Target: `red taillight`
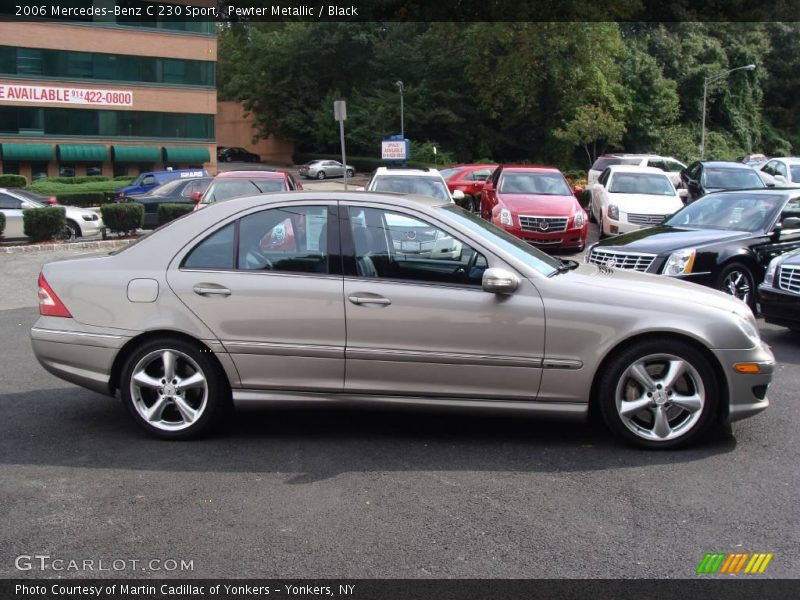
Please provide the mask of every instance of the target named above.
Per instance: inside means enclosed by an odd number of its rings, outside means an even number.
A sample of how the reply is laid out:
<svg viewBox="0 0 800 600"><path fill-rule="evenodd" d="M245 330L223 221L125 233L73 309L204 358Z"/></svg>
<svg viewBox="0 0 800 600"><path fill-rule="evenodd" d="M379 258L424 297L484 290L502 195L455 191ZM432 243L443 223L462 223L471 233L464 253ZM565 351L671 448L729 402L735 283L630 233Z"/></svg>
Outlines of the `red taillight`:
<svg viewBox="0 0 800 600"><path fill-rule="evenodd" d="M38 291L40 315L47 316L72 318L72 316L66 307L52 289L44 277L43 273L40 273L38 280Z"/></svg>
<svg viewBox="0 0 800 600"><path fill-rule="evenodd" d="M48 200L48 204L51 205L56 205L58 201L56 196L51 196Z"/></svg>

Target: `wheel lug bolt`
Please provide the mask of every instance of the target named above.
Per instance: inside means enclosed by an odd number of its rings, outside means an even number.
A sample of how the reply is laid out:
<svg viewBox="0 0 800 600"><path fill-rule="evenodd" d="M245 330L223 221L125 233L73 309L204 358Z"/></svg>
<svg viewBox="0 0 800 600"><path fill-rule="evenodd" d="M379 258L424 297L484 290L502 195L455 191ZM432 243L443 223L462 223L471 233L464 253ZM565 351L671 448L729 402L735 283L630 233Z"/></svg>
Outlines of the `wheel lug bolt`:
<svg viewBox="0 0 800 600"><path fill-rule="evenodd" d="M648 392L647 395L647 396L652 398L653 394L652 392Z"/></svg>
<svg viewBox="0 0 800 600"><path fill-rule="evenodd" d="M662 389L662 385L660 384L659 383L656 387L658 388L656 389L660 389L658 390Z"/></svg>

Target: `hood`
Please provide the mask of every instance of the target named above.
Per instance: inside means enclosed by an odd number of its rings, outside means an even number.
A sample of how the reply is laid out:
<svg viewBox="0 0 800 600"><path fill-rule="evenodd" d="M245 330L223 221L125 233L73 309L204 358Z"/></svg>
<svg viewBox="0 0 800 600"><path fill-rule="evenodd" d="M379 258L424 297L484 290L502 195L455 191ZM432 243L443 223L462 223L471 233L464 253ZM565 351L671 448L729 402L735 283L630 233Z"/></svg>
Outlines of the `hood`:
<svg viewBox="0 0 800 600"><path fill-rule="evenodd" d="M497 196L502 208L506 208L514 214L529 214L539 216L565 216L571 214L578 209L577 200L572 196L512 194L502 194L498 193Z"/></svg>
<svg viewBox="0 0 800 600"><path fill-rule="evenodd" d="M704 229L685 229L668 226L658 226L607 239L598 243L598 247L607 248L622 248L632 251L660 254L672 252L685 248L693 248L723 242L747 238L753 235L748 232Z"/></svg>
<svg viewBox="0 0 800 600"><path fill-rule="evenodd" d="M608 193L609 203L618 206L620 211L627 213L664 215L665 214L672 214L684 206L679 196L664 196L644 194Z"/></svg>
<svg viewBox="0 0 800 600"><path fill-rule="evenodd" d="M568 273L573 279L569 282L574 285L583 285L587 286L586 297L592 297L594 290L602 289L607 290L636 306L652 305L654 297L677 308L682 304L689 303L717 309L738 314L748 320L752 320L752 313L745 303L723 292L678 279L652 274L648 274L622 269L601 269L594 265L583 264L577 269Z"/></svg>

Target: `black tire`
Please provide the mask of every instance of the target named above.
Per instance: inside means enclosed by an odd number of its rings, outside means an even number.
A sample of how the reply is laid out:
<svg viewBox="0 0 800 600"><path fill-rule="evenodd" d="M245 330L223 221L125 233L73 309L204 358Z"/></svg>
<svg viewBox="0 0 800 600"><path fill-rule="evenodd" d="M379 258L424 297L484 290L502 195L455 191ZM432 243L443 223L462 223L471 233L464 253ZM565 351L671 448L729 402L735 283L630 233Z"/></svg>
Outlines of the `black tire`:
<svg viewBox="0 0 800 600"><path fill-rule="evenodd" d="M590 222L592 223L596 223L598 221L597 220L594 215L593 204L590 203L590 207L588 211L588 217Z"/></svg>
<svg viewBox="0 0 800 600"><path fill-rule="evenodd" d="M350 178L354 177L355 172L351 169L347 169L346 172L348 178Z"/></svg>
<svg viewBox="0 0 800 600"><path fill-rule="evenodd" d="M604 232L603 218L602 213L601 214L597 221L599 229L599 239L605 239L607 236Z"/></svg>
<svg viewBox="0 0 800 600"><path fill-rule="evenodd" d="M718 423L719 388L714 369L703 353L689 343L679 340L659 340L655 341L638 342L620 352L609 361L600 376L594 401L608 428L615 434L627 442L642 448L656 450L668 450L691 445L706 436L714 425ZM653 440L636 433L626 424L617 407L617 394L620 389L626 389L626 381L632 381L625 374L629 367L641 360L670 354L691 365L701 380L705 398L698 415L692 424L686 427L686 431L671 439ZM658 410L653 399L653 406L643 408L640 414ZM672 426L677 428L681 423L677 420L683 413L669 418L676 421ZM693 374L686 374L687 381L692 381ZM680 397L670 395L668 399Z"/></svg>
<svg viewBox="0 0 800 600"><path fill-rule="evenodd" d="M199 437L221 426L232 409L231 391L225 373L207 350L201 349L200 344L173 337L165 337L147 341L140 346L128 357L123 368L119 386L123 402L139 426L155 437L168 440L181 440ZM199 368L205 378L207 389L204 404L198 406L203 409L195 421L177 430L167 430L148 421L140 412L141 403L134 398L132 379L134 371L147 357L165 351L169 351L189 357ZM162 414L172 409L172 414L178 415L177 407L174 402L167 405ZM185 399L189 401L189 389L182 391ZM153 390L153 398L158 394Z"/></svg>
<svg viewBox="0 0 800 600"><path fill-rule="evenodd" d="M317 179L320 180L324 180L326 177L326 175L324 171L319 171L316 176Z"/></svg>
<svg viewBox="0 0 800 600"><path fill-rule="evenodd" d="M73 221L68 220L66 224L65 234L67 241L72 241L80 237L81 237L81 231L79 225Z"/></svg>
<svg viewBox="0 0 800 600"><path fill-rule="evenodd" d="M719 290L734 296L745 301L754 312L756 308L756 288L755 279L750 269L744 264L740 262L732 262L725 266L716 277L714 287ZM740 280L737 278L741 278L742 283L739 285L734 284L735 293L731 288L731 283ZM745 285L749 289L746 299L742 296Z"/></svg>

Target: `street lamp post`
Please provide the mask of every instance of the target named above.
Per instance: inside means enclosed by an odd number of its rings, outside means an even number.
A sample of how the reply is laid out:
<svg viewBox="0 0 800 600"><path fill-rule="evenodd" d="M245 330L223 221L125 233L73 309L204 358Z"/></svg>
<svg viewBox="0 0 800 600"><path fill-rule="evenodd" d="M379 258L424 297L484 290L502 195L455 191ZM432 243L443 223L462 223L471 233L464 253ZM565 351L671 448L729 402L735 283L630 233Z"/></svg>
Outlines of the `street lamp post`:
<svg viewBox="0 0 800 600"><path fill-rule="evenodd" d="M404 100L403 96L404 90L404 86L403 81L399 80L394 83L398 88L400 95L400 114L401 134L401 138L405 140L404 131Z"/></svg>
<svg viewBox="0 0 800 600"><path fill-rule="evenodd" d="M753 70L757 67L753 64L748 64L750 65L741 66L714 74L704 79L703 96L702 122L701 129L701 134L700 155L701 159L705 159L705 143L706 121L707 90L709 85L714 83L726 77L732 72L740 70Z"/></svg>

